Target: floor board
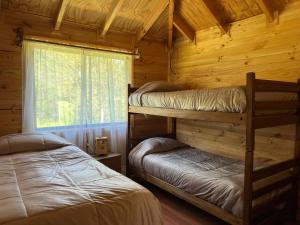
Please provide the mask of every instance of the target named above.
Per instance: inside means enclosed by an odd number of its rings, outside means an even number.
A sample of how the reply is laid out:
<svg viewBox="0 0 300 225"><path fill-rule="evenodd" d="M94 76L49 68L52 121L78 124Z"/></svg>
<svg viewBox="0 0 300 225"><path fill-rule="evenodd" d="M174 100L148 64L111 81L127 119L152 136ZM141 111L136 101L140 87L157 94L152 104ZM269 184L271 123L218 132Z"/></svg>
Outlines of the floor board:
<svg viewBox="0 0 300 225"><path fill-rule="evenodd" d="M189 204L184 201L179 199L172 195L150 184L142 182L141 184L145 186L159 199L161 204L164 223L164 225L226 225L228 224L215 217ZM300 223L291 222L284 225L299 225Z"/></svg>

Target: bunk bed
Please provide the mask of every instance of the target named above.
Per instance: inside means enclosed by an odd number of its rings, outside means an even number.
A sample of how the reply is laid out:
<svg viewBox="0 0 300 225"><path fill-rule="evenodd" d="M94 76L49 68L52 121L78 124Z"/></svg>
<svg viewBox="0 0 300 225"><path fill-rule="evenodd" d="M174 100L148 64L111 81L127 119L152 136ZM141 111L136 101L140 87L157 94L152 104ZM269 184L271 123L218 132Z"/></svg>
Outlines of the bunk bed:
<svg viewBox="0 0 300 225"><path fill-rule="evenodd" d="M210 213L215 216L233 225L272 224L277 224L279 220L288 217L290 218L296 216L298 193L300 141L299 107L300 105L300 83L285 82L255 79L255 73L248 73L245 89L246 105L245 110L241 112L234 112L202 111L168 108L151 107L128 105L128 122L127 167L129 174L139 177ZM170 133L166 135L157 135L168 137L176 138L176 118L198 120L214 122L241 124L245 126L246 140L245 151L243 163L244 164L243 187L242 216L238 216L208 201L204 200L144 171L139 171L129 164L128 159L130 153L134 146L146 138L134 138L131 134L131 116L135 114L142 114L159 116L171 118L172 129ZM257 168L254 165L255 141L255 130L265 128L279 126L289 124L296 124L295 147L293 158L275 163L271 163ZM262 92L265 93L286 93L295 95L296 99L287 99L275 101L266 100L260 101L257 100L257 94ZM271 199L260 204L254 204L257 199L273 191L277 191L276 196ZM128 86L128 96L137 90ZM286 191L280 191L288 186L291 187Z"/></svg>

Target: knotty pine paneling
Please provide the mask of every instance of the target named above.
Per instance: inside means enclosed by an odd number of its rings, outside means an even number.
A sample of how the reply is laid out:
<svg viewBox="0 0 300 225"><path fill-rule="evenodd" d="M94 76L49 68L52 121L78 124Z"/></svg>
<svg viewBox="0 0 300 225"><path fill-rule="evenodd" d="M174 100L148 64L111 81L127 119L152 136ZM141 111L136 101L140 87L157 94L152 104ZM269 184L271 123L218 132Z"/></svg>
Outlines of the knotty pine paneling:
<svg viewBox="0 0 300 225"><path fill-rule="evenodd" d="M167 51L163 44L147 41L143 41L137 46L141 54L141 58L134 61L134 72L133 87L139 87L147 82L161 80L167 80ZM132 117L134 122L131 125L132 137L137 138L143 137L142 138L154 136L160 134L165 134L167 131L167 122L166 118L153 116L149 117L145 117L142 115L133 115Z"/></svg>
<svg viewBox="0 0 300 225"><path fill-rule="evenodd" d="M299 44L300 32L300 13L299 15L300 6L299 1L288 5L286 9L280 14L279 24L267 24L264 15L257 16L232 24L230 34L220 36L218 29L211 29L198 32L196 43L192 43L186 40L178 40L175 44L174 51L172 57L172 73L169 77L169 80L174 83L183 85L189 88L210 88L226 86L245 85L246 73L252 71L256 73L258 78L265 79L270 79L295 82L300 76L300 48ZM236 155L242 151L245 145L244 140L244 129L240 129L240 134L231 131L229 133L220 127L212 128L216 130L201 129L202 125L198 124L200 128L196 131L195 123L190 123L179 120L177 128L178 138L187 143L191 143L196 147L211 150L217 149L217 152L232 155ZM261 150L266 153L271 152L276 147L278 151L271 156L280 159L284 159L291 154L293 148L293 144L285 135L294 131L292 128L288 129L284 128L284 133L281 128L271 129L265 131L265 139L257 135L257 153ZM258 153L258 156L266 156L269 154Z"/></svg>
<svg viewBox="0 0 300 225"><path fill-rule="evenodd" d="M248 19L233 23L229 34L221 36L219 30L216 28L199 31L197 33L196 43L192 43L184 39L180 39L176 41L172 58L172 68L173 74L169 75L169 80L174 83L183 85L189 88L210 88L226 86L245 85L246 79L245 73L252 71L256 73L258 78L265 79L271 79L296 82L300 77L300 5L298 1L287 5L281 13L279 17L279 24L267 24L264 15L259 15ZM177 120L177 138L181 141L201 149L237 158L243 158L245 147L245 131L244 127L231 124L209 123L193 121ZM263 129L256 132L256 157L261 158L269 157L276 160L280 160L288 158L292 156L294 145L294 126L286 126L269 129Z"/></svg>
<svg viewBox="0 0 300 225"><path fill-rule="evenodd" d="M213 153L224 155L231 158L244 159L245 152L246 138L245 126L235 124L188 120L178 119L177 122L177 137L180 141L209 152L215 152ZM289 159L293 157L294 139L295 126L282 126L277 128L269 128L258 130L256 132L256 148L255 157L258 159L270 159L278 161Z"/></svg>
<svg viewBox="0 0 300 225"><path fill-rule="evenodd" d="M152 116L147 116L139 114L135 115L132 115L131 122L131 137L143 139L145 139L148 137L153 137L161 134L165 134L167 130L167 123L166 118L162 117Z"/></svg>
<svg viewBox="0 0 300 225"><path fill-rule="evenodd" d="M218 29L210 29L197 32L196 44L185 40L180 40L176 42L172 59L173 74L168 78L175 83L179 83L191 88L214 87L241 85L245 85L245 73L252 71L256 72L258 78L288 81L296 81L300 76L300 45L299 41L300 35L300 12L299 14L300 6L299 2L288 4L284 11L280 14L278 25L274 24L266 24L266 20L264 15L260 15L231 24L230 34L220 36Z"/></svg>
<svg viewBox="0 0 300 225"><path fill-rule="evenodd" d="M1 24L0 27L0 88L0 136L21 131L21 116L22 112L21 108L22 102L22 92L21 59L21 52L19 48L13 45L14 41L13 36L14 38L13 26L5 24Z"/></svg>
<svg viewBox="0 0 300 225"><path fill-rule="evenodd" d="M145 83L151 81L163 80L167 80L167 51L164 45L160 43L151 42L147 41L143 41L137 46L141 54L140 59L136 59L134 65L134 81L133 83L134 87L139 87Z"/></svg>
<svg viewBox="0 0 300 225"><path fill-rule="evenodd" d="M20 52L8 51L0 51L0 105L0 109L21 109L22 105L22 97L21 95L22 91L22 87L21 64L21 57Z"/></svg>
<svg viewBox="0 0 300 225"><path fill-rule="evenodd" d="M0 109L0 136L6 135L9 134L21 132L22 122L22 110L6 110Z"/></svg>
<svg viewBox="0 0 300 225"><path fill-rule="evenodd" d="M142 41L138 46L141 55L140 59L136 59L134 62L134 72L133 87L139 87L147 82L161 80L167 80L167 50L162 44L148 41ZM133 123L131 123L132 137L136 138L154 136L160 134L165 134L167 131L167 122L166 118L160 117L150 116L152 117L146 117L142 115L133 115L132 117Z"/></svg>
<svg viewBox="0 0 300 225"><path fill-rule="evenodd" d="M62 23L63 30L68 24L76 24L77 27L83 27L95 30L94 31L102 29L106 19L107 19L111 10L116 4L116 0L88 0L90 1L82 0L72 0L68 5ZM161 0L126 0L122 5L119 11L117 12L116 17L111 25L110 30L120 31L124 34L129 33L137 33L150 16L157 10L157 6L161 3ZM51 18L54 22L54 19L57 15L57 11L61 2L60 0L28 0L24 1L16 0L2 0L3 11L7 11L9 13L19 13L36 15ZM160 29L165 25L164 20L160 20L154 25L155 29ZM166 32L162 32L154 35L158 39L166 39L167 37ZM149 35L152 39L153 36Z"/></svg>

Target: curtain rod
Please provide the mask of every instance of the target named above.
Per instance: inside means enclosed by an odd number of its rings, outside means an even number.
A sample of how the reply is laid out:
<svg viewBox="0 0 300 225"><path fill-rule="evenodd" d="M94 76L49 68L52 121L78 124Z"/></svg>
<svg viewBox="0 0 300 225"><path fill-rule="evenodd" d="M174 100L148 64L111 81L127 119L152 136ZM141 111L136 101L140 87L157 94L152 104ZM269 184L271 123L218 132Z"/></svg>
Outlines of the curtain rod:
<svg viewBox="0 0 300 225"><path fill-rule="evenodd" d="M46 43L59 45L64 46L79 48L87 49L92 50L99 50L107 52L120 53L118 54L132 55L139 59L140 55L137 48L134 53L132 50L127 49L115 48L116 47L103 46L95 44L86 43L73 41L65 40L53 38L43 37L31 35L25 35L22 40L34 41L42 43Z"/></svg>

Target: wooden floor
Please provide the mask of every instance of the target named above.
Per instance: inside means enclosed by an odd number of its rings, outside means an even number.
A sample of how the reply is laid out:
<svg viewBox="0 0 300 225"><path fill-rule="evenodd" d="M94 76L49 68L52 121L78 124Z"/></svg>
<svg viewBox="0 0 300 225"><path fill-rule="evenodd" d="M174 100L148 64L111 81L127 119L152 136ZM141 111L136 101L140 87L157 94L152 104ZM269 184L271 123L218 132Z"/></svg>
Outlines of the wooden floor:
<svg viewBox="0 0 300 225"><path fill-rule="evenodd" d="M228 225L228 224L189 204L160 189L149 184L143 182L141 184L147 187L161 202L164 225ZM300 223L290 222L285 225L299 225Z"/></svg>

